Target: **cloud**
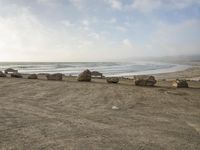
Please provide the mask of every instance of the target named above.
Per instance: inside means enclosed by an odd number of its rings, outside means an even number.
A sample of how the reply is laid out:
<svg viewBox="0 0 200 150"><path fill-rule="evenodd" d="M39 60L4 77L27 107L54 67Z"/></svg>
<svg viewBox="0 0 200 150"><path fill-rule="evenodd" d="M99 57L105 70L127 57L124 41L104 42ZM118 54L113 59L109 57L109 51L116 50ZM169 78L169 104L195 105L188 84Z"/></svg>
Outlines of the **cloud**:
<svg viewBox="0 0 200 150"><path fill-rule="evenodd" d="M88 36L94 39L100 40L98 39L100 39L100 35L98 33L92 32L94 33L89 33Z"/></svg>
<svg viewBox="0 0 200 150"><path fill-rule="evenodd" d="M110 23L116 23L117 21L117 19L115 18L111 18L110 21Z"/></svg>
<svg viewBox="0 0 200 150"><path fill-rule="evenodd" d="M198 0L166 0L168 1L160 0L133 0L133 2L131 6L132 8L141 12L145 12L143 13L150 12L156 10L160 9L158 10L164 9L169 10L176 9L174 10L182 9L188 7L192 5L200 5L200 1Z"/></svg>
<svg viewBox="0 0 200 150"><path fill-rule="evenodd" d="M93 46L93 42L90 38L85 37L85 30L78 31L77 28L68 28L73 25L75 27L71 22L66 20L61 22L56 28L50 25L48 26L43 23L34 15L27 9L22 8L18 7L18 13L10 15L6 17L0 16L0 53L1 53L0 57L1 61L14 61L18 60L18 61L22 60L27 61L72 61L77 59L78 54L88 48L91 49L91 46ZM92 35L92 36L97 38L98 34Z"/></svg>
<svg viewBox="0 0 200 150"><path fill-rule="evenodd" d="M59 4L60 0L36 0L38 4L43 5L50 6L48 7L53 7Z"/></svg>
<svg viewBox="0 0 200 150"><path fill-rule="evenodd" d="M175 9L182 9L186 7L188 7L192 5L199 5L200 3L200 1L198 0L174 0L176 1L170 0L170 6Z"/></svg>
<svg viewBox="0 0 200 150"><path fill-rule="evenodd" d="M121 32L126 32L127 30L125 27L121 26L117 26L116 29L117 30Z"/></svg>
<svg viewBox="0 0 200 150"><path fill-rule="evenodd" d="M79 9L81 9L83 4L83 0L70 0L70 1L73 5Z"/></svg>
<svg viewBox="0 0 200 150"><path fill-rule="evenodd" d="M131 6L132 8L142 12L148 12L156 9L160 7L162 4L161 0L134 0L132 6Z"/></svg>
<svg viewBox="0 0 200 150"><path fill-rule="evenodd" d="M200 42L199 38L197 38L200 33L199 26L200 28L200 21L198 20L186 20L186 21L173 25L161 23L158 28L158 29L154 34L150 43L146 44L146 48L150 50L152 55L182 55L195 54L200 52Z"/></svg>
<svg viewBox="0 0 200 150"><path fill-rule="evenodd" d="M1 37L0 39L2 43L0 46L0 50L1 54L8 56L0 59L3 60L11 60L22 59L27 61L31 61L33 58L37 60L40 59L47 59L55 57L55 55L59 55L59 51L55 49L59 48L59 44L58 41L53 41L55 40L53 36L51 35L56 34L51 29L47 28L40 23L35 16L34 16L27 11L22 13L21 14L14 17L10 17L4 18L5 17L0 17L0 33ZM57 51L52 51L55 50Z"/></svg>
<svg viewBox="0 0 200 150"><path fill-rule="evenodd" d="M110 37L109 31L101 31L93 30L91 26L91 21L87 19L82 19L82 21L74 22L73 23L69 20L65 19L55 23L57 24L46 24L46 22L40 19L27 8L17 7L13 10L11 6L8 10L9 14L5 17L0 14L0 60L3 61L68 61L96 61L101 60L118 58L122 56L127 54L125 50L121 51L120 47L122 43L116 43L113 47L109 44L112 40L112 38L107 38L108 34ZM113 51L117 52L113 55ZM12 12L16 12L14 13L9 13Z"/></svg>
<svg viewBox="0 0 200 150"><path fill-rule="evenodd" d="M121 1L119 0L109 0L105 1L111 6L111 8L118 10L121 10L123 6Z"/></svg>
<svg viewBox="0 0 200 150"><path fill-rule="evenodd" d="M71 27L75 25L68 20L64 20L60 22L62 23L67 27Z"/></svg>
<svg viewBox="0 0 200 150"><path fill-rule="evenodd" d="M122 44L128 47L132 47L132 44L129 39L124 39L122 42Z"/></svg>
<svg viewBox="0 0 200 150"><path fill-rule="evenodd" d="M82 23L84 26L89 26L90 24L88 20L83 20Z"/></svg>
<svg viewBox="0 0 200 150"><path fill-rule="evenodd" d="M0 61L7 60L11 61L15 60L38 61L93 61L124 57L128 57L132 55L137 56L180 54L200 53L199 48L200 23L199 15L194 13L191 9L186 11L176 12L182 19L176 18L169 10L167 16L162 15L163 19L153 13L149 15L132 12L135 10L144 13L156 11L161 14L163 10L181 9L200 4L198 0L132 0L128 1L116 0L105 0L101 1L91 0L36 0L33 2L17 0L13 3L0 0L1 7L0 12Z"/></svg>

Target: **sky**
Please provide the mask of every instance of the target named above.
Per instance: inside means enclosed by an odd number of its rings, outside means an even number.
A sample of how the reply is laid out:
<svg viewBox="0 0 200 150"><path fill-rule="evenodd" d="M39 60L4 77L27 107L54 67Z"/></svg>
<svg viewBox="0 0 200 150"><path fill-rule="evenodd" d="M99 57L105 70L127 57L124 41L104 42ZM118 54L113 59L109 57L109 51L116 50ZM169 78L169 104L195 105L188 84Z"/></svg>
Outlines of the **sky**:
<svg viewBox="0 0 200 150"><path fill-rule="evenodd" d="M0 61L61 61L65 62L74 61L105 61L136 57L151 57L183 55L191 55L200 54L200 0L0 0Z"/></svg>

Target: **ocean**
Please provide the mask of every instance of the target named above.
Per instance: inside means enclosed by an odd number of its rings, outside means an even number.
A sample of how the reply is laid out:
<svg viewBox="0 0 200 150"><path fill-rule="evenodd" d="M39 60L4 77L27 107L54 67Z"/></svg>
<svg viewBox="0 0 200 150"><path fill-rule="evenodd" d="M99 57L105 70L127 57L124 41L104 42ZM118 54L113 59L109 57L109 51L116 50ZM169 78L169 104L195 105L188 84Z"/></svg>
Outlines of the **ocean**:
<svg viewBox="0 0 200 150"><path fill-rule="evenodd" d="M184 65L167 63L153 62L141 62L137 61L139 62L33 62L0 62L0 70L2 71L6 69L7 68L11 68L19 70L19 72L24 73L62 73L66 75L69 75L76 76L81 72L86 69L90 69L92 71L98 71L102 73L106 76L129 76L133 75L150 74L164 73L178 71L183 70L188 68L190 66Z"/></svg>

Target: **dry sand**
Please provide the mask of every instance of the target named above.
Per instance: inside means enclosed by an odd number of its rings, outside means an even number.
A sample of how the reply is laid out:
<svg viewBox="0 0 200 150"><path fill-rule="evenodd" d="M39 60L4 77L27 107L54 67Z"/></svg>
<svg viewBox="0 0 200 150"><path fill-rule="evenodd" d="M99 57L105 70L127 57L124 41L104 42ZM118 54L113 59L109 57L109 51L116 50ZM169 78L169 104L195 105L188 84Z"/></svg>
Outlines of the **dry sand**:
<svg viewBox="0 0 200 150"><path fill-rule="evenodd" d="M135 87L132 80L126 80L120 81L120 84L107 84L104 79L99 80L95 79L90 83L76 82L74 78L67 78L63 81L30 80L26 79L0 78L0 150L7 150L69 150L127 150L200 150L200 82L189 81L190 88L186 89L181 89L171 88L171 81L159 81L156 87L152 88L144 87ZM170 74L160 76L160 79L167 78ZM120 110L113 110L112 106L117 106ZM188 71L180 73L185 76ZM171 79L174 73L171 73Z"/></svg>

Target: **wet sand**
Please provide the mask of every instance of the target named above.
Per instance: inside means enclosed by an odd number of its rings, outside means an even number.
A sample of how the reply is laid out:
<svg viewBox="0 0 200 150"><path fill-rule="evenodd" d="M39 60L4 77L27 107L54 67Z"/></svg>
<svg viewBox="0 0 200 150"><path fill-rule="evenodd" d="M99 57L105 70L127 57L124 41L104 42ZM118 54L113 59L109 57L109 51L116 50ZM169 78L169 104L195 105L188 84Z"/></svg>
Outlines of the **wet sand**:
<svg viewBox="0 0 200 150"><path fill-rule="evenodd" d="M132 80L123 80L118 84L107 84L104 79L93 79L92 83L77 82L74 77L65 78L64 81L47 81L42 77L38 80L19 79L9 78L0 78L0 149L4 150L66 150L100 150L104 149L115 150L196 150L200 149L200 82L194 81L189 81L190 88L186 89L177 89L171 87L171 81L162 81L163 79L172 79L180 73L170 73L172 74L156 75L159 80L155 87L136 87ZM187 70L179 74L184 77L191 77ZM198 69L193 70L193 77L199 73ZM111 106L117 106L120 110L113 110Z"/></svg>
<svg viewBox="0 0 200 150"><path fill-rule="evenodd" d="M156 74L155 77L158 79L160 79L173 80L177 78L190 80L199 81L200 81L200 63L198 62L199 63L191 64L190 63L191 67L185 70L181 71L180 71L169 73Z"/></svg>

